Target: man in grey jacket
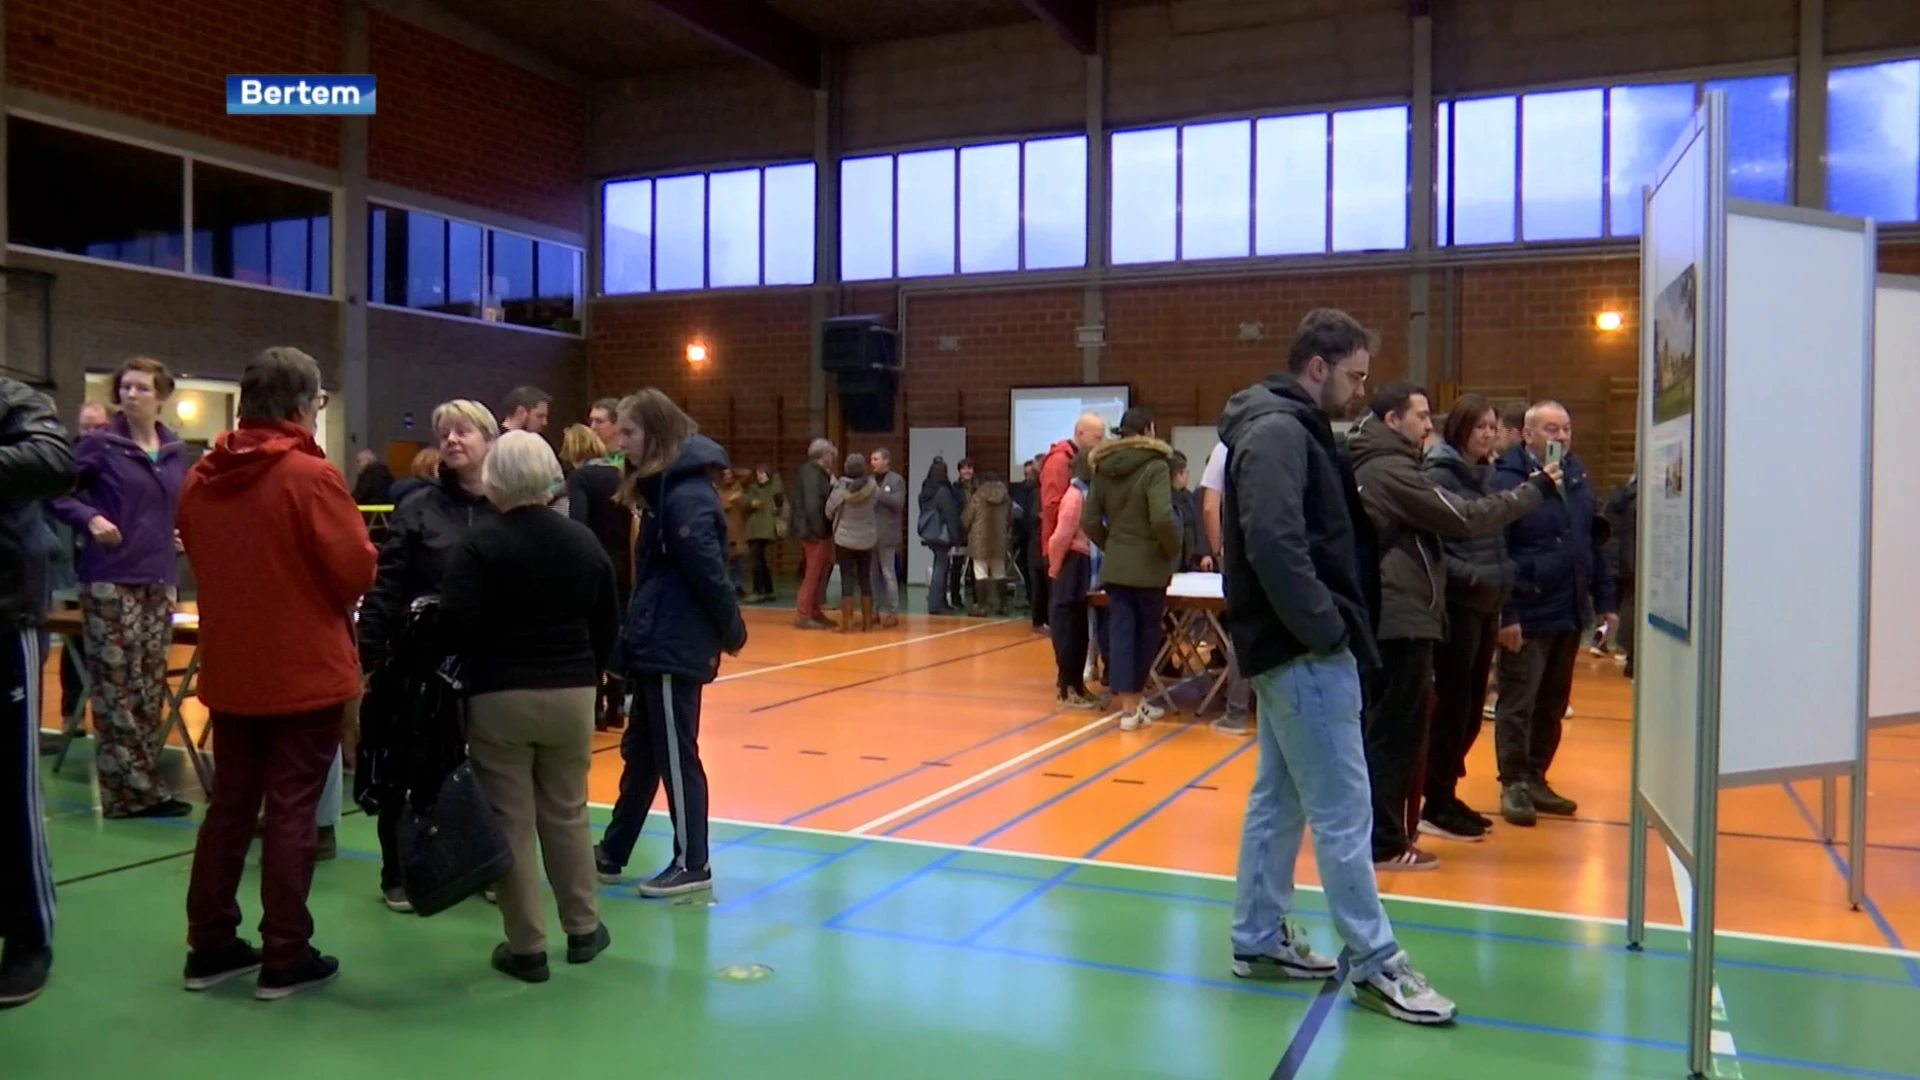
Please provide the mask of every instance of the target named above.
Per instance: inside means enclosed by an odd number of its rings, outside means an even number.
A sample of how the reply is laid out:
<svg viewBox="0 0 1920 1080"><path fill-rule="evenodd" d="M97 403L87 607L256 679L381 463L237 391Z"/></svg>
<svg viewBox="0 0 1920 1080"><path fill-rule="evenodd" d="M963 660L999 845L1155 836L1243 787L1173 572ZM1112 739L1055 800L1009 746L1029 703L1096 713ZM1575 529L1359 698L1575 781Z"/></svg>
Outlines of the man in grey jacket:
<svg viewBox="0 0 1920 1080"><path fill-rule="evenodd" d="M874 547L873 594L878 602L880 626L891 628L898 626L898 605L899 595L897 559L904 534L904 506L907 495L907 485L903 476L890 470L890 450L878 447L869 454L870 470L878 486L874 515L878 543Z"/></svg>
<svg viewBox="0 0 1920 1080"><path fill-rule="evenodd" d="M1374 390L1365 414L1347 442L1362 503L1380 540L1381 612L1375 634L1382 661L1370 683L1363 729L1373 806L1372 853L1377 870L1426 870L1436 868L1439 858L1415 845L1409 832L1419 817L1408 812L1409 793L1422 791L1420 754L1429 718L1428 698L1433 679L1433 650L1445 633L1446 566L1440 540L1494 535L1538 506L1553 489L1556 465L1519 487L1477 499L1465 500L1439 486L1421 466L1422 447L1433 430L1427 393L1408 382L1390 382ZM1442 835L1461 840L1478 840L1481 836L1462 825Z"/></svg>

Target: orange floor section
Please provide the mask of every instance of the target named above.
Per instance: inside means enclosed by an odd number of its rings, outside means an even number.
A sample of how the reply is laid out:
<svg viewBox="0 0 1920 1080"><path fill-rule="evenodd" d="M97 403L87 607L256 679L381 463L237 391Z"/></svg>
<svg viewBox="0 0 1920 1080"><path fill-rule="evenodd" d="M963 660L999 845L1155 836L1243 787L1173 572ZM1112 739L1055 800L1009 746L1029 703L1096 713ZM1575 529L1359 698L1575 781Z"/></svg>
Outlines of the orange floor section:
<svg viewBox="0 0 1920 1080"><path fill-rule="evenodd" d="M1051 647L1022 621L994 622L914 616L892 631L848 635L795 630L789 612L753 610L749 646L706 691L700 739L717 817L1225 874L1234 870L1242 809L1257 754L1248 740L1216 733L1180 714L1138 732L1122 732L1098 715L1054 708ZM1874 946L1920 942L1920 727L1879 731L1871 739L1868 885L1875 912L1851 911L1839 857L1816 839L1817 783L1728 791L1722 798L1718 924L1724 929ZM1612 661L1584 660L1576 683L1575 710L1551 776L1557 788L1582 804L1578 817L1523 829L1501 825L1479 845L1422 840L1443 862L1436 872L1382 875L1381 888L1393 894L1616 918L1625 912L1631 687ZM1497 806L1490 725L1474 748L1462 796L1485 813ZM1649 882L1649 917L1670 924L1680 919L1672 878L1657 842ZM617 735L601 735L591 785L594 801L613 801L621 770ZM1309 853L1299 866L1302 881L1316 880ZM188 719L197 730L204 713L190 701Z"/></svg>

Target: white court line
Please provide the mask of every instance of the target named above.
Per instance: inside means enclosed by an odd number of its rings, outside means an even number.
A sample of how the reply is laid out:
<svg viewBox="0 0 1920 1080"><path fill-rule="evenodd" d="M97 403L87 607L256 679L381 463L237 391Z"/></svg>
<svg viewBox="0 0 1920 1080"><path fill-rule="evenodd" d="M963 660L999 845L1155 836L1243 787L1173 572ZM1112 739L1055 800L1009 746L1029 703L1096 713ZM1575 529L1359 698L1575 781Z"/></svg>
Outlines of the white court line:
<svg viewBox="0 0 1920 1080"><path fill-rule="evenodd" d="M1099 718L1073 731L1030 749L964 779L939 791L847 831L848 835L863 836L870 832L975 785L993 776L1110 722L1120 715L1116 712Z"/></svg>
<svg viewBox="0 0 1920 1080"><path fill-rule="evenodd" d="M810 665L836 659L861 655L976 631L985 628L1007 624L1019 620L1001 619L1000 620L976 621L964 627L867 647L828 654L807 659L720 676L713 681L717 683L746 678Z"/></svg>
<svg viewBox="0 0 1920 1080"><path fill-rule="evenodd" d="M1730 1022L1721 989L1715 979L1711 991L1712 1024L1710 1030L1710 1054L1725 1061L1716 1062L1715 1075L1733 1080L1740 1080L1742 1075L1737 1058L1738 1053L1730 1028ZM1692 921L1693 890L1690 875L1671 847L1666 850L1683 929L1691 933Z"/></svg>
<svg viewBox="0 0 1920 1080"><path fill-rule="evenodd" d="M880 835L863 835L862 840L949 851L971 852L1038 862L1123 870L1158 876L1222 882L1235 882L1233 875L1097 859L1044 854L912 838ZM1587 915L1560 911L1386 893L1383 898L1407 904L1548 919L1592 925L1625 927L1625 918ZM1783 945L1920 960L1920 951L1721 929L1716 931L1717 937ZM848 831L713 816L709 821L736 827L828 837L847 837ZM1650 921L1645 925L1656 930L1685 932L1681 926ZM1325 892L1318 885L1297 884L1298 891ZM588 805L601 810L612 810L612 804L595 802ZM651 810L649 815L666 817L666 811Z"/></svg>

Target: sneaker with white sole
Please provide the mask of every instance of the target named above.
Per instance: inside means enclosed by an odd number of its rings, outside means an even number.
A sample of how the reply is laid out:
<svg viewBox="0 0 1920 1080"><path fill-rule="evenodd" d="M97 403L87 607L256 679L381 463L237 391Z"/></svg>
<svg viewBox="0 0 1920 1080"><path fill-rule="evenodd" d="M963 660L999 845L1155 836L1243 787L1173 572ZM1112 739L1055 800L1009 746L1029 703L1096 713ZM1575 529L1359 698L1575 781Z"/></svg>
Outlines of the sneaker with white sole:
<svg viewBox="0 0 1920 1080"><path fill-rule="evenodd" d="M307 956L286 968L263 968L260 972L254 996L257 1000L266 1001L280 1000L331 983L338 975L340 962L309 947Z"/></svg>
<svg viewBox="0 0 1920 1080"><path fill-rule="evenodd" d="M259 972L262 967L262 954L247 941L236 939L226 949L215 951L192 950L188 955L183 974L183 986L187 991L204 992L234 978Z"/></svg>
<svg viewBox="0 0 1920 1080"><path fill-rule="evenodd" d="M1252 715L1235 716L1223 716L1211 722L1210 727L1213 731L1224 734L1242 737L1254 735L1256 728Z"/></svg>
<svg viewBox="0 0 1920 1080"><path fill-rule="evenodd" d="M1058 692L1056 696L1056 704L1065 709L1091 710L1098 707L1098 702L1090 696L1080 693L1076 688Z"/></svg>
<svg viewBox="0 0 1920 1080"><path fill-rule="evenodd" d="M1374 864L1377 871L1429 871L1437 869L1440 860L1437 856L1409 844L1406 849L1394 856L1384 859L1377 859Z"/></svg>
<svg viewBox="0 0 1920 1080"><path fill-rule="evenodd" d="M1453 1021L1458 1011L1455 1003L1432 989L1424 977L1414 970L1405 952L1397 952L1380 972L1354 983L1354 1000L1362 1007L1383 1013L1395 1019L1414 1024L1445 1024Z"/></svg>
<svg viewBox="0 0 1920 1080"><path fill-rule="evenodd" d="M1148 722L1156 721L1166 716L1166 711L1163 707L1155 706L1143 699L1139 707L1141 712Z"/></svg>
<svg viewBox="0 0 1920 1080"><path fill-rule="evenodd" d="M1283 920L1279 940L1271 952L1252 954L1234 953L1231 972L1237 977L1245 979L1322 979L1334 977L1338 971L1338 964L1334 959L1314 951L1303 933L1289 920Z"/></svg>
<svg viewBox="0 0 1920 1080"><path fill-rule="evenodd" d="M1146 715L1144 709L1137 708L1132 711L1120 714L1119 721L1119 728L1124 732L1130 732L1138 730L1151 724L1151 718Z"/></svg>
<svg viewBox="0 0 1920 1080"><path fill-rule="evenodd" d="M658 899L682 895L712 888L712 876L709 869L692 869L673 865L638 886L638 894L644 898Z"/></svg>
<svg viewBox="0 0 1920 1080"><path fill-rule="evenodd" d="M592 847L598 880L603 884L610 885L616 885L622 883L625 879L623 867L612 862L606 858L600 844L596 844Z"/></svg>

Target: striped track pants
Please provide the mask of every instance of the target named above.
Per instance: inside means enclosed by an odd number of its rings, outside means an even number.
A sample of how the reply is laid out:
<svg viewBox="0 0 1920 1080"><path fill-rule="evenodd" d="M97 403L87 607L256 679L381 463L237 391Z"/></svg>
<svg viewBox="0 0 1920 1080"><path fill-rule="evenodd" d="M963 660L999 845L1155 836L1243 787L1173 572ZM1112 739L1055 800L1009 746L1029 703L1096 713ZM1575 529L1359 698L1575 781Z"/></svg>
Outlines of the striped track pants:
<svg viewBox="0 0 1920 1080"><path fill-rule="evenodd" d="M38 742L41 667L38 634L24 629L0 639L0 934L13 949L36 948L52 942L55 907L54 888L41 799Z"/></svg>

